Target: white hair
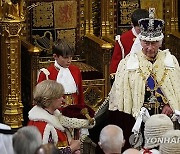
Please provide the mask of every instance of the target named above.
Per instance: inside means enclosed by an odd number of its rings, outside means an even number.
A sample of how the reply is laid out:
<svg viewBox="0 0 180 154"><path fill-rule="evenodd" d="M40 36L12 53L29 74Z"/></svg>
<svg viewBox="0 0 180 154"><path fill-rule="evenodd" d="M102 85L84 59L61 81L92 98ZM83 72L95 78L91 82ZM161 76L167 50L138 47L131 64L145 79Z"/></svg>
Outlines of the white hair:
<svg viewBox="0 0 180 154"><path fill-rule="evenodd" d="M121 153L121 148L123 147L124 141L123 132L121 128L115 125L108 125L102 129L100 135L99 140L99 144L102 149L104 152L105 153Z"/></svg>
<svg viewBox="0 0 180 154"><path fill-rule="evenodd" d="M42 143L42 137L38 129L34 126L26 126L21 128L14 134L13 139L13 146L15 154L34 154L36 150Z"/></svg>

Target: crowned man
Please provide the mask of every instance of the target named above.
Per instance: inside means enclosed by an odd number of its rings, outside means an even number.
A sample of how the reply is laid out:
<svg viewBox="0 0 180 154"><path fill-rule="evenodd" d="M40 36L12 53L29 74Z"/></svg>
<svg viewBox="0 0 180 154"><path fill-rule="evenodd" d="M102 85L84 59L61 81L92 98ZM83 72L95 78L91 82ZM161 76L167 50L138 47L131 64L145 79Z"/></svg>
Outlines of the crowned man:
<svg viewBox="0 0 180 154"><path fill-rule="evenodd" d="M165 21L158 19L154 19L154 9L150 9L150 13L149 18L139 20L141 31L139 36L143 50L129 55L119 63L116 75L116 79L110 93L109 110L117 110L122 111L126 113L131 114L135 117L140 110L142 106L146 107L150 113L150 115L160 113L170 116L176 108L178 111L180 107L180 84L179 80L180 74L180 68L177 59L172 55L168 49L164 50L158 49L161 47L164 35L163 36L162 29Z"/></svg>
<svg viewBox="0 0 180 154"><path fill-rule="evenodd" d="M109 94L109 110L118 112L119 111L125 114L130 115L136 118L142 107L146 108L150 115L161 113L170 116L174 113L174 111L180 109L180 84L179 80L180 76L180 68L177 59L172 55L168 49L164 50L160 50L164 36L162 32L164 21L159 19L155 19L154 16L155 9L150 7L149 14L149 18L141 19L139 20L139 24L141 31L139 35L139 38L143 49L138 52L130 54L120 61L115 77L115 81ZM118 116L116 114L115 118Z"/></svg>

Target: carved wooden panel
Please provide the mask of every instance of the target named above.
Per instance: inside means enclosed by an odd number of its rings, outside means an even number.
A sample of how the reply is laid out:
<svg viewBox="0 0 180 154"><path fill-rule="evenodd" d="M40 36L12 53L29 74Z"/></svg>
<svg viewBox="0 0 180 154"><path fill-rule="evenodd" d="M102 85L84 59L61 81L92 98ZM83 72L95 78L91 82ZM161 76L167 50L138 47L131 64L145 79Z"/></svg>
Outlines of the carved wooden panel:
<svg viewBox="0 0 180 154"><path fill-rule="evenodd" d="M92 17L93 23L94 35L99 36L100 36L101 22L101 9L100 5L101 7L101 2L98 0L94 0L93 4L92 5Z"/></svg>
<svg viewBox="0 0 180 154"><path fill-rule="evenodd" d="M54 26L53 21L53 2L38 2L36 8L35 6L32 10L33 21L32 19L32 27L33 29L40 28L52 28Z"/></svg>
<svg viewBox="0 0 180 154"><path fill-rule="evenodd" d="M30 5L36 5L30 9L30 14L29 14L31 29L31 38L32 44L33 44L41 48L43 51L40 56L45 56L51 54L51 49L53 42L59 38L63 38L64 39L74 47L76 46L76 35L77 21L78 23L77 17L78 13L77 0L47 0L49 1L43 0L33 0Z"/></svg>
<svg viewBox="0 0 180 154"><path fill-rule="evenodd" d="M97 110L99 106L103 103L105 95L104 93L105 89L105 79L97 79L93 80L83 80L84 97L85 99L86 104L93 108L95 110Z"/></svg>
<svg viewBox="0 0 180 154"><path fill-rule="evenodd" d="M75 47L76 43L76 35L75 31L76 33L75 29L68 29L62 30L63 29L59 30L56 30L57 34L56 32L57 38L58 39L63 39L64 40L69 44L74 47Z"/></svg>
<svg viewBox="0 0 180 154"><path fill-rule="evenodd" d="M180 38L177 37L171 34L169 36L169 40L168 38L169 42L166 46L166 48L169 48L171 53L176 57L179 63L180 63L180 56L179 52L180 46Z"/></svg>
<svg viewBox="0 0 180 154"><path fill-rule="evenodd" d="M117 25L118 23L117 28L117 34L120 34L124 32L125 31L126 31L131 28L131 15L133 11L140 7L139 0L119 0L117 4L118 8L117 11L118 9L117 16L118 16L117 21L118 19Z"/></svg>
<svg viewBox="0 0 180 154"><path fill-rule="evenodd" d="M151 8L155 8L155 17L158 18L163 19L163 0L158 0L158 3L157 0L140 0L141 8L143 8L149 10L150 6Z"/></svg>

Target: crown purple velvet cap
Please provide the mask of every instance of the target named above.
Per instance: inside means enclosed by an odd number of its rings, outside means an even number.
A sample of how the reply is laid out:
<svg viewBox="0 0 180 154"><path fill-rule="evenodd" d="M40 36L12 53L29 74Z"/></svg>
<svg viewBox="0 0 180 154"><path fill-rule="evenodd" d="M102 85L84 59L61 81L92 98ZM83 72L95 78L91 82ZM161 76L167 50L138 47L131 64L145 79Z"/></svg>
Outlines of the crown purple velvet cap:
<svg viewBox="0 0 180 154"><path fill-rule="evenodd" d="M141 19L139 20L139 24L141 31L139 35L140 40L151 41L159 41L163 39L164 37L163 33L162 32L164 24L164 21L160 19L155 19L154 16L155 10L154 8L150 8L149 11L149 18Z"/></svg>

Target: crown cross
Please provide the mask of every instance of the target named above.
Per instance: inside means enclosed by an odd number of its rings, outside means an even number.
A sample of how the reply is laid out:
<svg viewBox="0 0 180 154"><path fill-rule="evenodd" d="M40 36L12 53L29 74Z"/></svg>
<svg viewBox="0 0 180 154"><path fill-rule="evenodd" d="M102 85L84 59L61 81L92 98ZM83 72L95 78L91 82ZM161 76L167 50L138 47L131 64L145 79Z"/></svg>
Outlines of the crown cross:
<svg viewBox="0 0 180 154"><path fill-rule="evenodd" d="M154 19L155 9L156 8L149 8L149 17L150 19Z"/></svg>
<svg viewBox="0 0 180 154"><path fill-rule="evenodd" d="M148 30L151 38L152 37L153 37L154 24L154 20L155 8L149 8L149 21Z"/></svg>
<svg viewBox="0 0 180 154"><path fill-rule="evenodd" d="M141 19L140 18L139 23L141 31L141 32L139 36L141 40L151 41L155 41L162 40L164 36L163 35L162 30L164 23L164 21L160 19L155 19L155 8L149 8L149 18Z"/></svg>

